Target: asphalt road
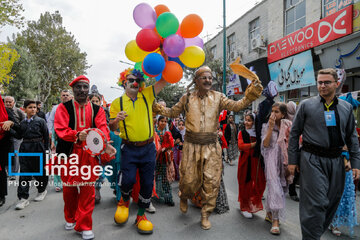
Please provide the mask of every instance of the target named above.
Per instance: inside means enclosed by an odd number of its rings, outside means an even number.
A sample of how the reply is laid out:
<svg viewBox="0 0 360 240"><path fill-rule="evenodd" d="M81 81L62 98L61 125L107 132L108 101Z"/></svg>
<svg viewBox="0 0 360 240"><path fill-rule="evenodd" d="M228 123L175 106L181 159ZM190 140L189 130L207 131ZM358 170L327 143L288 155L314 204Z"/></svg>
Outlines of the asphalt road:
<svg viewBox="0 0 360 240"><path fill-rule="evenodd" d="M195 239L220 239L224 240L231 239L252 239L301 239L301 234L298 211L298 203L293 201L288 196L286 202L286 220L281 223L281 236L274 236L269 233L271 225L264 221L265 211L257 212L252 219L246 219L240 214L239 205L237 201L238 187L236 175L238 166L225 165L225 174L224 179L230 207L230 211L222 215L212 214L210 219L213 227L209 230L202 230L200 226L200 210L190 204L187 215L179 213L179 200L177 196L178 186L177 182L172 184L175 207L170 207L166 205L154 204L157 210L155 214L146 214L154 225L154 233L150 235L138 235L134 223L138 207L134 204L130 204L130 217L128 223L124 226L118 226L114 224L113 218L116 207L115 199L109 187L104 185L101 191L102 197L101 203L95 207L93 215L93 229L96 239L154 239L158 240ZM0 240L11 240L74 239L81 239L81 237L73 231L66 231L64 228L63 205L62 193L57 193L52 186L48 186L48 194L44 201L39 202L32 201L36 195L36 188L32 187L30 191L30 205L23 210L15 210L16 200L16 193L15 180L9 184L9 193L4 206L0 207ZM347 229L343 229L343 234L340 238L333 236L328 230L321 239L350 239ZM354 237L360 240L360 227L356 227ZM359 199L360 195L358 192L357 197L357 206L360 210ZM358 223L360 218L358 213Z"/></svg>

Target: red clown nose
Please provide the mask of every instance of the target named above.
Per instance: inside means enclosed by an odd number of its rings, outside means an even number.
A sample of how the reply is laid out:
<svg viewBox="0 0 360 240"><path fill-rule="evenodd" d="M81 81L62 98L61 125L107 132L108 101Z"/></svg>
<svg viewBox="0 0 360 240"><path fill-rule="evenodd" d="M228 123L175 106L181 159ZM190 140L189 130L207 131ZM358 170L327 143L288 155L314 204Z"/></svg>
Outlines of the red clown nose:
<svg viewBox="0 0 360 240"><path fill-rule="evenodd" d="M136 82L134 83L133 84L134 87L138 87L138 83Z"/></svg>

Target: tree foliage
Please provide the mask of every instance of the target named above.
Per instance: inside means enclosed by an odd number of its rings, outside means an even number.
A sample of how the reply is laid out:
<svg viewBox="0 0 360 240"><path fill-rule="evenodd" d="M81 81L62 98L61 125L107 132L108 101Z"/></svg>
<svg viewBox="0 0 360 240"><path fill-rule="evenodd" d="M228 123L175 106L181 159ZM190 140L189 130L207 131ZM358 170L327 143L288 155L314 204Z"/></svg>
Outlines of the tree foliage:
<svg viewBox="0 0 360 240"><path fill-rule="evenodd" d="M15 76L15 80L7 84L4 84L7 94L13 96L16 100L27 99L35 99L37 92L37 90L40 80L41 73L37 66L36 62L33 56L23 47L18 46L14 44L10 44L10 47L14 48L21 56L19 60L13 64L12 72Z"/></svg>
<svg viewBox="0 0 360 240"><path fill-rule="evenodd" d="M23 26L24 24L24 18L21 14L24 10L22 4L18 2L21 0L0 0L0 28L6 25L9 25L14 26L19 28Z"/></svg>
<svg viewBox="0 0 360 240"><path fill-rule="evenodd" d="M158 95L157 98L158 100L161 99L165 101L167 105L167 107L171 107L177 103L181 97L185 92L185 88L179 83L175 83L177 84L169 84L165 87L162 90ZM155 84L156 80L154 78L150 78L148 84L148 85L152 85Z"/></svg>
<svg viewBox="0 0 360 240"><path fill-rule="evenodd" d="M31 61L35 63L35 68L30 68L36 71L37 76L32 78L27 78L34 84L38 81L36 92L37 99L45 103L49 97L54 95L58 95L62 89L68 88L68 83L78 75L85 74L85 71L88 67L85 52L81 52L80 48L73 35L62 26L62 17L57 10L55 13L44 12L38 21L29 21L27 24L27 29L24 30L13 39L13 44L29 53ZM31 71L33 70L20 68L18 71ZM32 67L33 65L28 65Z"/></svg>
<svg viewBox="0 0 360 240"><path fill-rule="evenodd" d="M209 48L204 47L205 55L205 61L203 65L209 66L213 73L213 89L217 91L222 92L223 84L223 62L222 58L218 59L215 59ZM184 72L185 77L192 80L194 78L194 74L195 70L185 67ZM228 66L226 70L226 74L228 77L230 73L231 74L229 67Z"/></svg>
<svg viewBox="0 0 360 240"><path fill-rule="evenodd" d="M0 44L0 89L3 89L4 85L4 84L8 84L13 78L14 74L11 74L12 67L14 63L14 62L18 60L20 56L15 49L10 48L7 44Z"/></svg>

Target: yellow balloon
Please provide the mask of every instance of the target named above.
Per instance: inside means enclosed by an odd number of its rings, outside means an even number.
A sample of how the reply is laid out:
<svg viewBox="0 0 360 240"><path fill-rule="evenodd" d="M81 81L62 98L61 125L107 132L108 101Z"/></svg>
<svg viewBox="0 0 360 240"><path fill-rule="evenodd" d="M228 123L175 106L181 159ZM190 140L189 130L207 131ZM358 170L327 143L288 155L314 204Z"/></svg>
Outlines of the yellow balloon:
<svg viewBox="0 0 360 240"><path fill-rule="evenodd" d="M144 60L145 56L151 52L147 52L140 49L137 44L135 40L130 40L132 41L128 42L125 48L125 53L127 57L130 61L136 62L140 62Z"/></svg>
<svg viewBox="0 0 360 240"><path fill-rule="evenodd" d="M190 68L195 68L199 67L204 63L205 59L205 54L203 50L200 47L196 46L190 46L186 48L185 48L184 52L179 56L179 58L183 64Z"/></svg>

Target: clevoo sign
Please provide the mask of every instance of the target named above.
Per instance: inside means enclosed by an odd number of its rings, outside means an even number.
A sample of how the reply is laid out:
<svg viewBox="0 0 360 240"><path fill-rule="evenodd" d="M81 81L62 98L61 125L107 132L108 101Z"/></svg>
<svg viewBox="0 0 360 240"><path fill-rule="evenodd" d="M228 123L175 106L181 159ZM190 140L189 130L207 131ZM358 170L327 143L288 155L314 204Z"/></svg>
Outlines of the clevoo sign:
<svg viewBox="0 0 360 240"><path fill-rule="evenodd" d="M268 45L268 64L276 61L282 59L328 42L342 37L352 33L353 14L352 10L353 6L352 4L344 9L333 14L316 22L309 25L287 36Z"/></svg>

